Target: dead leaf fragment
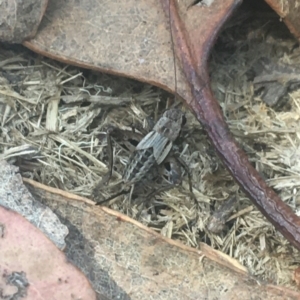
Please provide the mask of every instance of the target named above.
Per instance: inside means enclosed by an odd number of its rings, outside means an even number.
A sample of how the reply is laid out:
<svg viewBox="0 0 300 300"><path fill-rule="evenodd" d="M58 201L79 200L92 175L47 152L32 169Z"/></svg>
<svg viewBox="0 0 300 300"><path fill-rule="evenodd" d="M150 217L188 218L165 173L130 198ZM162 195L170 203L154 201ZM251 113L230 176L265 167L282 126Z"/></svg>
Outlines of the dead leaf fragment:
<svg viewBox="0 0 300 300"><path fill-rule="evenodd" d="M49 0L24 0L18 1L4 0L0 2L0 22L1 26L0 31L0 41L4 42L17 43L21 43L26 39L34 37L47 6Z"/></svg>
<svg viewBox="0 0 300 300"><path fill-rule="evenodd" d="M96 299L95 294L86 278L81 273L79 270L67 261L65 255L57 249L55 245L42 234L41 231L32 225L20 215L10 210L0 207L0 226L1 230L0 239L0 281L1 299L28 299L32 300L45 299L53 300L70 299L85 299L87 300Z"/></svg>

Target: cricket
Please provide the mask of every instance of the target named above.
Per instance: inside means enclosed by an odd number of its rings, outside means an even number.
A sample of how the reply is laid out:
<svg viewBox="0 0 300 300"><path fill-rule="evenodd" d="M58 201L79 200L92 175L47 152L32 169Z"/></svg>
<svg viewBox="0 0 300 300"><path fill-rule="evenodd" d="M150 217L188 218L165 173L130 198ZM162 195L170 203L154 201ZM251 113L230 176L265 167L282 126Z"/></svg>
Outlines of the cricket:
<svg viewBox="0 0 300 300"><path fill-rule="evenodd" d="M144 137L137 146L129 160L123 174L123 179L126 184L133 184L144 179L145 176L155 164L160 165L166 158L172 149L173 143L178 137L184 122L184 114L178 109L171 109L166 111L156 124L151 132Z"/></svg>
<svg viewBox="0 0 300 300"><path fill-rule="evenodd" d="M131 154L125 167L122 176L122 180L123 186L118 193L104 200L96 202L96 205L100 205L117 197L123 194L130 193L131 196L135 187L138 189L142 186L149 184L149 180L154 179L159 175L163 176L158 170L164 167L167 162L170 168L169 184L164 186L158 190L151 191L146 197L146 201L158 193L164 191L173 187L181 182L181 166L188 172L186 164L174 153L174 143L178 138L186 121L184 113L179 108L170 108L165 111L154 126L152 130L141 139ZM109 150L109 171L102 181L95 188L94 192L95 196L99 191L109 180L112 175L112 166L113 162L112 153L111 137L116 135L123 136L130 134L130 132L122 132L117 129L110 128L107 132L107 143ZM130 135L137 135L133 130Z"/></svg>

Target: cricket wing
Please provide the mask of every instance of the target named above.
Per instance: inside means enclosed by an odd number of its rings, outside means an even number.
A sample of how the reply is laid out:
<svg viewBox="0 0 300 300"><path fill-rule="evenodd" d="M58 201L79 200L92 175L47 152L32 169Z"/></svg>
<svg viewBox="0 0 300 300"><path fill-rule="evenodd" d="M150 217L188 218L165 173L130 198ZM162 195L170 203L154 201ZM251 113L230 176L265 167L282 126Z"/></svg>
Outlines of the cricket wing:
<svg viewBox="0 0 300 300"><path fill-rule="evenodd" d="M164 160L170 151L173 143L170 141L165 137L159 133L155 131L152 131L146 135L137 146L135 150L139 150L153 148L153 152L155 160L159 164Z"/></svg>
<svg viewBox="0 0 300 300"><path fill-rule="evenodd" d="M174 142L167 140L167 142L164 146L162 142L159 146L159 147L154 148L154 157L155 157L158 164L161 164L163 161L167 156L171 150Z"/></svg>
<svg viewBox="0 0 300 300"><path fill-rule="evenodd" d="M136 147L136 150L141 150L150 148L155 146L156 141L157 137L157 132L153 131L151 131L140 141Z"/></svg>

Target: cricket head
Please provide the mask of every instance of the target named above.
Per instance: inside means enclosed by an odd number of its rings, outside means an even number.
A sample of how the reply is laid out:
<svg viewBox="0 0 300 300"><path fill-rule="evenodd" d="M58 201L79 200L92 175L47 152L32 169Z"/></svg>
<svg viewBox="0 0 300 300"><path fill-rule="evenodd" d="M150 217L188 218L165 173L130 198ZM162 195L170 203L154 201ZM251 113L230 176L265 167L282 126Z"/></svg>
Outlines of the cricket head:
<svg viewBox="0 0 300 300"><path fill-rule="evenodd" d="M184 113L179 109L175 108L173 108L168 110L162 115L173 122L175 124L179 124L181 128L182 127L184 126L186 122L186 118Z"/></svg>
<svg viewBox="0 0 300 300"><path fill-rule="evenodd" d="M174 108L167 110L159 120L154 127L154 131L158 132L159 133L170 141L175 141L179 135L182 127L185 124L186 120L184 113L179 109L175 108Z"/></svg>

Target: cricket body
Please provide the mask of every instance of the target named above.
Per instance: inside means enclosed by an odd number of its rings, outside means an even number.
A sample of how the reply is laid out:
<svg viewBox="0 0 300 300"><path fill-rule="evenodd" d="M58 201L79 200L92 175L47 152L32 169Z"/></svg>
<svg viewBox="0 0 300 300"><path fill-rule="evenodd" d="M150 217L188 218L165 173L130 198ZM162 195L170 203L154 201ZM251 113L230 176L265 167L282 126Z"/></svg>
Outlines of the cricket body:
<svg viewBox="0 0 300 300"><path fill-rule="evenodd" d="M174 108L167 110L154 126L153 130L146 135L138 144L135 150L130 157L123 174L123 180L126 185L132 185L142 180L154 165L160 165L166 158L172 149L173 143L178 137L185 122L185 118L184 114L181 110Z"/></svg>

